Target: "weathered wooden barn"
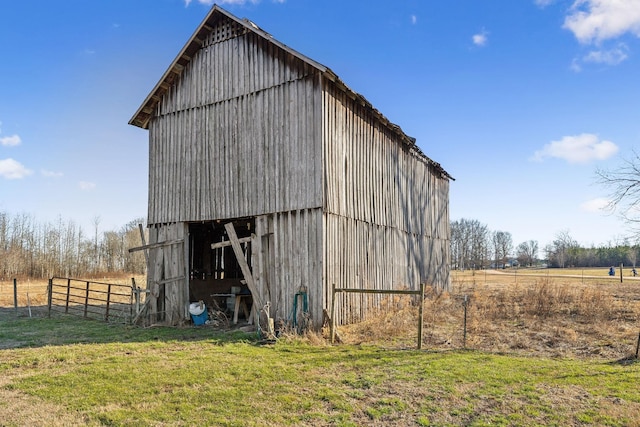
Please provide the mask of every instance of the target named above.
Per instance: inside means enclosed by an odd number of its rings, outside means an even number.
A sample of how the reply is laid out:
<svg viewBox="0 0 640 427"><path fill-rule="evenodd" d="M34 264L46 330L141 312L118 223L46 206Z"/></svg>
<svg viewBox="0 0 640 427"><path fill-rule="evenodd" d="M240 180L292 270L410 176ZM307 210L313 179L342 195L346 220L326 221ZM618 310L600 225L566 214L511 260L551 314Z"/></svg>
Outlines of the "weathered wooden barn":
<svg viewBox="0 0 640 427"><path fill-rule="evenodd" d="M207 15L132 118L130 124L149 130L148 282L151 312L170 325L189 319L189 302L203 299L213 305L215 298L250 294L258 310L268 303L273 319L293 320L306 311L316 327L321 325L324 309L331 307L331 286L370 289L417 289L421 282L442 289L449 287L449 184L452 176L420 150L413 139L388 120L362 96L352 91L328 68L286 46L248 20L238 18L216 5ZM341 299L335 315L339 323L361 318L372 298L350 293Z"/></svg>

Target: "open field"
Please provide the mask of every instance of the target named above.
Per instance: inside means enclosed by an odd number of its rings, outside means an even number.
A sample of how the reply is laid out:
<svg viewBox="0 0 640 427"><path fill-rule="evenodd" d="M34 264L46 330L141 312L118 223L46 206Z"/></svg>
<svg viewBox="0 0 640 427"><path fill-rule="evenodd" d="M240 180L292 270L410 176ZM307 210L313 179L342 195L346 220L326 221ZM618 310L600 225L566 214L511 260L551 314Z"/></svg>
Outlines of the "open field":
<svg viewBox="0 0 640 427"><path fill-rule="evenodd" d="M0 426L45 425L177 425L272 426L315 425L599 425L640 426L640 364L633 358L640 329L640 281L625 274L624 279L607 277L606 269L594 270L539 271L453 272L452 293L430 294L425 304L424 351L415 350L417 309L407 297L389 299L375 318L338 329L342 344L329 346L325 337L313 334L299 339L286 335L274 345L260 345L255 334L201 328L133 328L71 318L14 317L11 283L1 282L0 334ZM467 336L464 340L464 295L467 299ZM11 291L8 305L4 290L8 283ZM38 295L35 283L28 288Z"/></svg>
<svg viewBox="0 0 640 427"><path fill-rule="evenodd" d="M30 347L0 350L0 426L68 426L77 425L194 426L309 426L508 425L598 425L627 426L640 425L640 365L629 362L518 356L475 351L403 350L371 345L347 345L329 346L312 337L305 339L283 339L274 345L259 345L252 334L214 332L211 328L129 328L85 320L62 318L54 319L21 319L3 322L0 340L19 338Z"/></svg>

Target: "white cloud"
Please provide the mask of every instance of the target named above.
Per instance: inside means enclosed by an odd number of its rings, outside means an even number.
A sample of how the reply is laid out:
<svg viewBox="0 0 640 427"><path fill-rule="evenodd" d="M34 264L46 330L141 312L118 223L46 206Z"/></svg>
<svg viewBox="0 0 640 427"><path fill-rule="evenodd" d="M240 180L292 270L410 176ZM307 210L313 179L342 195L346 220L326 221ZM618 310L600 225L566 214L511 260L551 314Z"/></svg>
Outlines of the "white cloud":
<svg viewBox="0 0 640 427"><path fill-rule="evenodd" d="M40 174L46 177L50 177L54 178L61 177L64 175L62 172L56 172L42 169Z"/></svg>
<svg viewBox="0 0 640 427"><path fill-rule="evenodd" d="M32 174L32 171L26 168L20 163L11 158L7 158L9 159L0 160L0 177L4 177L6 179L20 179Z"/></svg>
<svg viewBox="0 0 640 427"><path fill-rule="evenodd" d="M586 55L582 59L583 62L600 63L610 65L617 65L619 64L628 58L627 51L628 53L628 49L626 45L621 42L616 48L607 50L597 50L591 51Z"/></svg>
<svg viewBox="0 0 640 427"><path fill-rule="evenodd" d="M488 40L488 33L484 30L480 33L478 33L472 36L472 40L475 45L480 46L485 46Z"/></svg>
<svg viewBox="0 0 640 427"><path fill-rule="evenodd" d="M604 211L611 211L611 201L605 198L596 198L586 201L579 206L582 211L589 212L600 213Z"/></svg>
<svg viewBox="0 0 640 427"><path fill-rule="evenodd" d="M80 181L78 184L79 188L84 191L90 191L96 188L96 184L92 182L84 181Z"/></svg>
<svg viewBox="0 0 640 427"><path fill-rule="evenodd" d="M581 43L599 43L605 40L616 38L626 33L630 33L640 37L640 0L575 0L569 14L565 19L563 28L570 30Z"/></svg>
<svg viewBox="0 0 640 427"><path fill-rule="evenodd" d="M571 70L577 73L582 71L582 66L579 59L578 58L574 58L571 63L570 68Z"/></svg>
<svg viewBox="0 0 640 427"><path fill-rule="evenodd" d="M617 145L610 141L604 140L600 140L597 135L584 133L576 136L566 136L558 141L553 141L534 153L532 160L537 161L542 161L546 158L556 158L563 159L570 163L587 163L593 160L603 160L608 158L615 154L618 150Z"/></svg>
<svg viewBox="0 0 640 427"><path fill-rule="evenodd" d="M17 135L11 135L13 136L1 137L0 140L0 145L5 146L16 146L21 144L21 138Z"/></svg>
<svg viewBox="0 0 640 427"><path fill-rule="evenodd" d="M411 15L411 22L414 26L417 22L417 16L415 15Z"/></svg>
<svg viewBox="0 0 640 427"><path fill-rule="evenodd" d="M535 0L534 3L538 6L542 8L546 7L553 3L554 3L555 0Z"/></svg>

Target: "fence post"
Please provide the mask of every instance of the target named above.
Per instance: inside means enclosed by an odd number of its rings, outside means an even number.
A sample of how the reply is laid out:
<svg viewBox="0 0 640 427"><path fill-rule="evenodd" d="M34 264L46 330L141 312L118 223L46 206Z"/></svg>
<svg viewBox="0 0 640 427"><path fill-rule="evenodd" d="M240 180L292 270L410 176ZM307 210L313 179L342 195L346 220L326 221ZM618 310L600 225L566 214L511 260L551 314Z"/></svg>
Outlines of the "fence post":
<svg viewBox="0 0 640 427"><path fill-rule="evenodd" d="M331 303L332 301L331 314L331 326L330 330L331 338L331 344L333 344L335 339L335 301L336 289L335 284L336 283L332 284L332 298Z"/></svg>
<svg viewBox="0 0 640 427"><path fill-rule="evenodd" d="M105 321L108 321L109 319L110 302L111 292L111 284L108 284L107 291L106 308L105 317Z"/></svg>
<svg viewBox="0 0 640 427"><path fill-rule="evenodd" d="M15 313L16 317L18 317L18 309L17 290L17 280L15 277L13 280L14 299L14 303Z"/></svg>
<svg viewBox="0 0 640 427"><path fill-rule="evenodd" d="M466 348L467 325L467 316L468 296L464 294L464 299L463 304L464 308L464 312L463 333L463 348L467 349Z"/></svg>
<svg viewBox="0 0 640 427"><path fill-rule="evenodd" d="M620 263L620 282L623 283L623 263Z"/></svg>
<svg viewBox="0 0 640 427"><path fill-rule="evenodd" d="M88 312L88 304L90 288L90 282L88 281L87 280L86 285L85 299L84 308L84 316L86 319Z"/></svg>
<svg viewBox="0 0 640 427"><path fill-rule="evenodd" d="M67 289L66 298L65 313L68 313L70 296L70 292L71 286L70 287L71 281L71 280L69 277L67 280Z"/></svg>
<svg viewBox="0 0 640 427"><path fill-rule="evenodd" d="M51 315L52 297L52 290L53 282L53 278L50 278L49 280L48 291L48 316L50 319Z"/></svg>
<svg viewBox="0 0 640 427"><path fill-rule="evenodd" d="M138 294L136 291L137 285L136 287L135 278L131 278L132 286L131 290L132 289L130 297L130 320L133 320L133 311L134 295L136 299L136 307L140 306L139 305L139 299Z"/></svg>
<svg viewBox="0 0 640 427"><path fill-rule="evenodd" d="M420 295L419 302L420 300L419 312L418 335L418 349L422 349L423 331L423 322L424 300L424 294L425 284L420 282Z"/></svg>

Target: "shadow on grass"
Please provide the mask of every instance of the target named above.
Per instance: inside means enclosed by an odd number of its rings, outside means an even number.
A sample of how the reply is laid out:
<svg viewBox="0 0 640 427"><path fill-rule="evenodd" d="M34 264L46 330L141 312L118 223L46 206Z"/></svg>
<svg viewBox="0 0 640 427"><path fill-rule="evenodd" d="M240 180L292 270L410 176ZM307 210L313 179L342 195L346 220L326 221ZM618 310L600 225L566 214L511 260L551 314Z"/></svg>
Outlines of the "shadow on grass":
<svg viewBox="0 0 640 427"><path fill-rule="evenodd" d="M259 338L257 333L249 333L236 329L225 330L206 325L200 326L168 327L162 326L144 327L108 323L92 319L87 319L69 315L53 314L50 319L47 315L47 308L33 307L30 314L25 314L23 310L16 315L14 309L0 308L0 349L27 348L89 343L142 342L159 341L163 342L176 341L207 341L219 345L242 342L257 343Z"/></svg>

